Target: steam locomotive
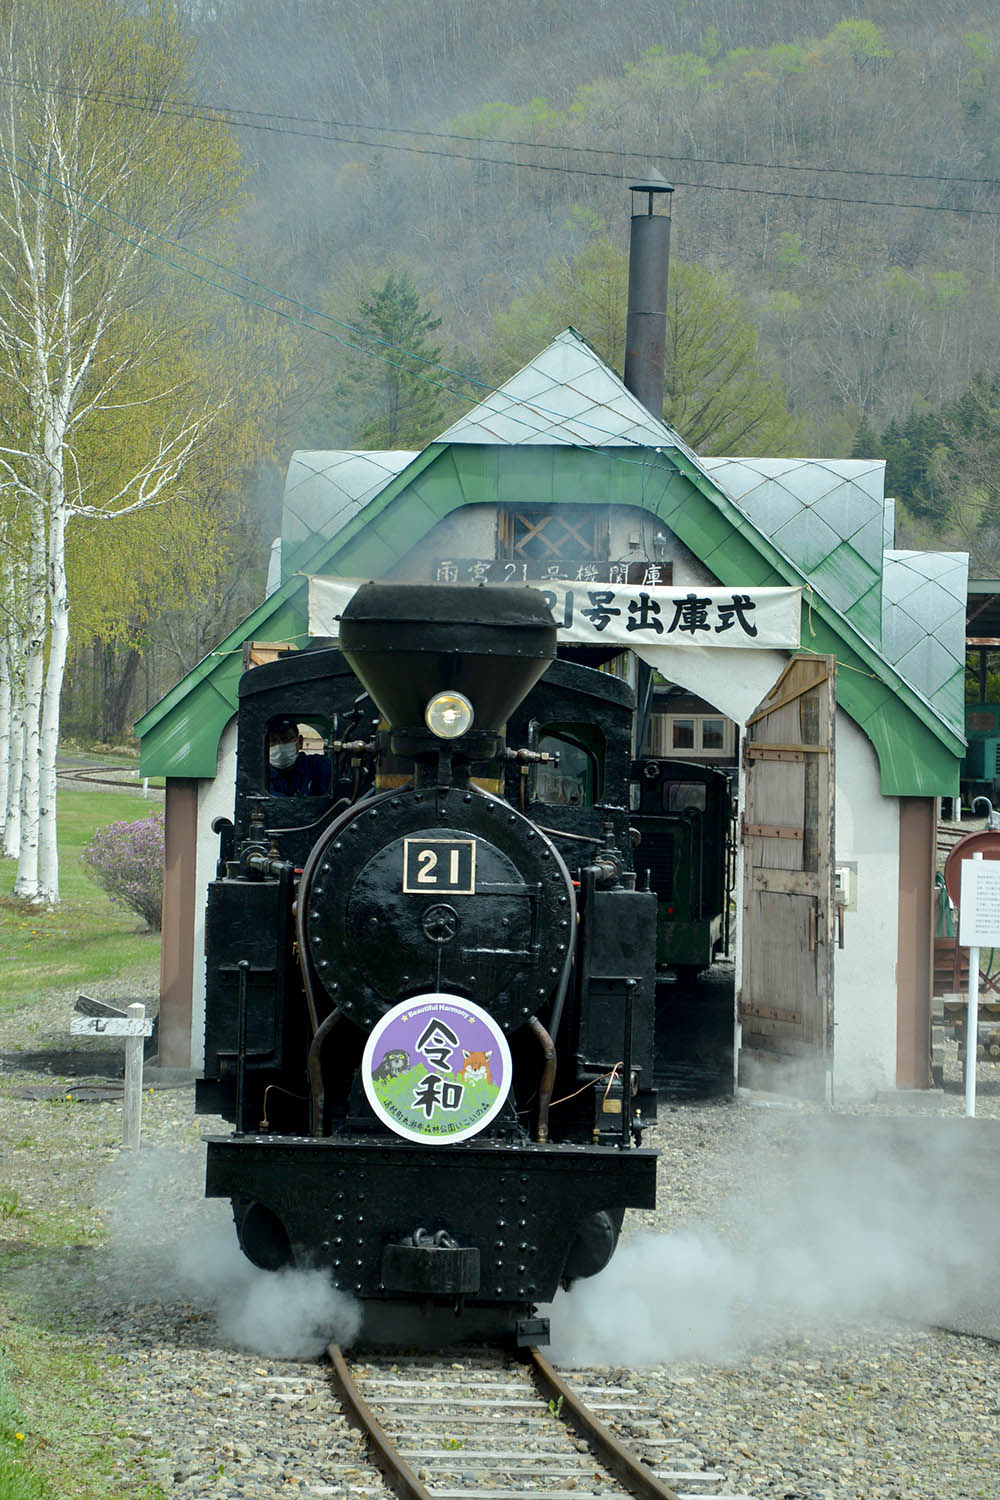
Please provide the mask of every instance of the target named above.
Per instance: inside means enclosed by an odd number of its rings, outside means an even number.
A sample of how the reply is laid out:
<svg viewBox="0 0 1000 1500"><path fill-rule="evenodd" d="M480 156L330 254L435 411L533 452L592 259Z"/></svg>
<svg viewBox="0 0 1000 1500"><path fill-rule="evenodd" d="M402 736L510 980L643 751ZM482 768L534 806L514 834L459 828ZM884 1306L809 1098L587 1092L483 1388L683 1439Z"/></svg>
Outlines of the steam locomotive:
<svg viewBox="0 0 1000 1500"><path fill-rule="evenodd" d="M519 1343L547 1341L548 1327L537 1311L563 1286L600 1271L613 1254L626 1208L654 1206L656 1153L641 1146L642 1124L655 1114L653 1048L658 898L636 886L629 808L634 695L624 682L578 662L557 659L554 621L543 595L531 588L366 584L343 611L337 648L322 645L247 671L240 684L235 818L219 820L220 862L208 895L205 1064L197 1108L229 1119L234 1132L208 1140L206 1193L230 1199L243 1252L260 1267L319 1266L363 1305L363 1340L432 1344L510 1334ZM269 765L268 744L288 721L315 734L330 784L320 792L285 785Z"/></svg>

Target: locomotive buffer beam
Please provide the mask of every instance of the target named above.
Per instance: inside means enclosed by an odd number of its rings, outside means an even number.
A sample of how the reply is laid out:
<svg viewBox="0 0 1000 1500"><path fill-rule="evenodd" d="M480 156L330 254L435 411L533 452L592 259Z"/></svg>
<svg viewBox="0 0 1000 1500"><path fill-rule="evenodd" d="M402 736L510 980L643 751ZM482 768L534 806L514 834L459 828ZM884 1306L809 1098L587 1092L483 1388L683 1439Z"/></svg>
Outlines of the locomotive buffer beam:
<svg viewBox="0 0 1000 1500"><path fill-rule="evenodd" d="M422 1296L459 1296L476 1293L480 1288L480 1252L476 1246L461 1246L443 1229L432 1234L420 1227L400 1242L388 1244L383 1248L381 1262L381 1278L386 1291Z"/></svg>

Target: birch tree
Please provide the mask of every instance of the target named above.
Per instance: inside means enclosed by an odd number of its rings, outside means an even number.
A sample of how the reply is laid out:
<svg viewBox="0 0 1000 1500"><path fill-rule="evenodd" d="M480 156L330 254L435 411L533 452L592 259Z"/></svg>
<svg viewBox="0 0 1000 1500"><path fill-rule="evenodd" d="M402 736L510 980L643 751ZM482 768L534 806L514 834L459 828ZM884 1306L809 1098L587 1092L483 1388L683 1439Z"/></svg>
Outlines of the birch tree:
<svg viewBox="0 0 1000 1500"><path fill-rule="evenodd" d="M24 682L22 645L24 620L22 613L26 597L24 581L25 529L24 506L17 506L10 487L0 482L0 856L17 858L20 833L20 787L23 758L21 751L23 692Z"/></svg>
<svg viewBox="0 0 1000 1500"><path fill-rule="evenodd" d="M178 331L157 321L156 302L168 242L193 235L215 222L237 199L240 170L238 153L223 128L195 119L188 109L190 50L172 11L112 0L0 0L0 410L10 415L0 434L0 477L5 515L18 527L18 546L0 587L10 598L6 650L23 669L18 704L6 699L9 776L19 779L18 863L14 895L38 903L59 900L55 826L57 738L69 629L65 556L67 530L83 518L110 523L172 497L183 483L184 471L228 402L228 393L173 380L169 360L159 376L160 350ZM97 430L111 443L124 424L139 425L148 437L141 453L124 443L121 468L90 473L86 460Z"/></svg>

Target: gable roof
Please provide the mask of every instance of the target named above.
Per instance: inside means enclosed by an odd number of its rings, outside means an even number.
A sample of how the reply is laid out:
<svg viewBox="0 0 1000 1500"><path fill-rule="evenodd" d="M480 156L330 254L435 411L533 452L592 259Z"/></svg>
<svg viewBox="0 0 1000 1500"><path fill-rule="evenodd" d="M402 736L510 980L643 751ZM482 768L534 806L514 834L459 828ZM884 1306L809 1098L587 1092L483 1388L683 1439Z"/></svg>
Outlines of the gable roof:
<svg viewBox="0 0 1000 1500"><path fill-rule="evenodd" d="M954 790L964 742L932 703L881 654L881 571L874 568L872 537L883 525L861 471L804 460L700 460L667 425L649 414L574 329L567 329L530 363L418 454L296 455L289 473L294 489L331 474L341 498L326 523L296 542L295 574L285 568L283 584L138 723L145 769L168 775L213 776L221 729L234 712L245 639L306 639L306 575L325 571L343 577L384 577L438 522L464 505L517 501L530 494L554 503L639 506L669 528L726 587L790 584L804 587L803 634L808 649L836 655L842 666L837 699L873 742L880 760L883 792L898 795L938 795ZM815 486L811 506L800 497L783 522L801 521L787 539L799 542L803 564L768 537L750 513L778 505L795 472ZM855 523L841 493L845 485L861 488L868 501L861 526L841 537ZM878 603L878 623L871 640L850 615L851 601L867 601L866 624ZM814 581L804 565L817 536L823 537L825 576ZM722 482L726 477L740 491L746 510ZM305 522L300 489L297 516Z"/></svg>
<svg viewBox="0 0 1000 1500"><path fill-rule="evenodd" d="M912 550L887 550L884 555L882 653L927 699L950 725L963 732L965 719L965 670L969 556L965 552L926 553Z"/></svg>
<svg viewBox="0 0 1000 1500"><path fill-rule="evenodd" d="M435 439L441 443L496 444L519 446L534 444L607 447L618 446L684 446L677 433L650 412L603 361L582 335L570 327L561 333L530 362Z"/></svg>
<svg viewBox="0 0 1000 1500"><path fill-rule="evenodd" d="M698 459L699 466L737 502L743 512L778 546L825 596L875 644L881 639L881 597L884 536L884 462L880 460L822 460L787 458L708 458Z"/></svg>

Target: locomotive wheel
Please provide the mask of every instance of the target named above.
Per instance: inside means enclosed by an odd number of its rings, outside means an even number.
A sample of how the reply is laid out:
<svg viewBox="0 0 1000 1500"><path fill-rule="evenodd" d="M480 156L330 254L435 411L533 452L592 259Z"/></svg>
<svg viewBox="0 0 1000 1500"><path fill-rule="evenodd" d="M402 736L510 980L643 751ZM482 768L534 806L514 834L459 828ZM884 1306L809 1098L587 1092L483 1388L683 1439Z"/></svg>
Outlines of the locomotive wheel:
<svg viewBox="0 0 1000 1500"><path fill-rule="evenodd" d="M231 1200L234 1220L241 1249L250 1262L262 1270L277 1271L295 1264L294 1252L286 1229L276 1214L261 1203L243 1198Z"/></svg>
<svg viewBox="0 0 1000 1500"><path fill-rule="evenodd" d="M563 1285L568 1287L573 1281L595 1275L607 1265L615 1251L623 1217L622 1211L614 1215L602 1209L587 1216L580 1224L575 1238L567 1256L562 1275Z"/></svg>

